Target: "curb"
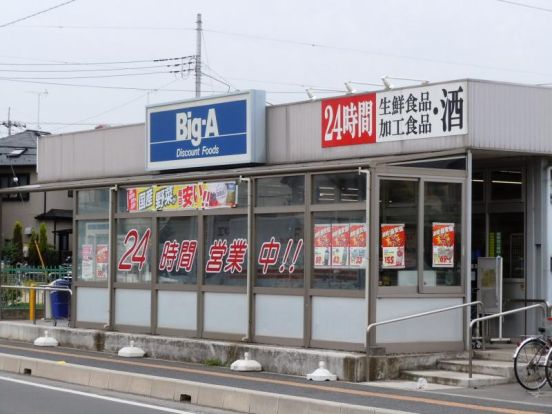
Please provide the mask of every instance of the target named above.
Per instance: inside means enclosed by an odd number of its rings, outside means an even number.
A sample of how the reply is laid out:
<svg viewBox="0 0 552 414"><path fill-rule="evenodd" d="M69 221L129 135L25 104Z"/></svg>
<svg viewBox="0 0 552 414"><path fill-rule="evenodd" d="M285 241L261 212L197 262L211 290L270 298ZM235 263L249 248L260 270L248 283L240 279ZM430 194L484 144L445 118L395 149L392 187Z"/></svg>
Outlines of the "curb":
<svg viewBox="0 0 552 414"><path fill-rule="evenodd" d="M264 392L203 383L138 374L84 366L61 362L54 362L33 358L0 354L0 371L26 375L118 392L133 394L160 399L185 402L201 406L252 414L313 414L317 413L332 414L407 414L406 412L382 408L361 406Z"/></svg>

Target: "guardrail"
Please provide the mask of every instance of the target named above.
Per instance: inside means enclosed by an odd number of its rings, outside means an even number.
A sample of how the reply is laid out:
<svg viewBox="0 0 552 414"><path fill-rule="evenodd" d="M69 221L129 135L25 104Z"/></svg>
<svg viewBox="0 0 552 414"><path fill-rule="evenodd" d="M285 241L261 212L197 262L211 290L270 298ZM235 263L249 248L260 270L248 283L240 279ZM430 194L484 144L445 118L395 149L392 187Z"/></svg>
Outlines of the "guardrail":
<svg viewBox="0 0 552 414"><path fill-rule="evenodd" d="M482 317L474 319L470 322L469 329L468 328L470 343L472 339L472 335L471 331L473 326L477 323L501 317L508 315L517 313L522 312L526 312L527 310L539 308L543 310L543 319L546 319L548 313L551 306L547 301L542 301L545 303L540 303L533 305L502 312L495 314ZM473 373L473 348L470 348L469 355L469 377L471 380Z"/></svg>
<svg viewBox="0 0 552 414"><path fill-rule="evenodd" d="M2 289L17 289L26 290L30 291L29 300L29 319L36 323L35 312L35 307L36 301L35 297L36 291L57 291L68 292L71 297L73 293L70 288L62 287L58 287L46 285L32 286L10 285L0 285L0 294ZM2 311L1 302L0 304L0 320Z"/></svg>
<svg viewBox="0 0 552 414"><path fill-rule="evenodd" d="M381 325L389 324L397 322L411 319L430 315L450 311L456 309L470 307L477 304L480 309L480 314L485 314L484 305L482 301L473 301L468 303L447 307L424 312L397 318L387 320L373 323L368 325L366 331L366 348L367 354L370 344L370 333L371 329ZM472 337L471 332L471 324L470 327L470 346ZM484 348L484 340L483 343Z"/></svg>

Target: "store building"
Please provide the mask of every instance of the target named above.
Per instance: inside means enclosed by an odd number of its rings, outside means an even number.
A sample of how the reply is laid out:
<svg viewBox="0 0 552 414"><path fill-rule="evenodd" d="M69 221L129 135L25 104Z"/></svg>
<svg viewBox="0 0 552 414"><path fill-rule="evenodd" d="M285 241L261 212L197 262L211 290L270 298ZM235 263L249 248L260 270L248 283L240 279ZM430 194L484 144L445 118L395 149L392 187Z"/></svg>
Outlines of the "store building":
<svg viewBox="0 0 552 414"><path fill-rule="evenodd" d="M552 151L552 89L474 80L462 80L266 107L263 92L255 91L149 107L143 124L43 137L39 141L39 185L28 190L75 189L73 326L167 335L361 351L368 346L383 346L390 352L463 349L469 312L458 310L378 328L366 344L367 323L471 301L473 268L478 256L503 256L505 306L514 307L534 299L552 300L550 222L550 171ZM505 319L505 335L517 336L536 327L535 316Z"/></svg>

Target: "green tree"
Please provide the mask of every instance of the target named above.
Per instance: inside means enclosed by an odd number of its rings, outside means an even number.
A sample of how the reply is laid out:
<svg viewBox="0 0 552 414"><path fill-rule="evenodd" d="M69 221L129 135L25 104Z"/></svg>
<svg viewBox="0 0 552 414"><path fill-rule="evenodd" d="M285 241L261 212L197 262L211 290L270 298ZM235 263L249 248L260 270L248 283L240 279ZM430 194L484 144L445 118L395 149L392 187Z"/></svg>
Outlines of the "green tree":
<svg viewBox="0 0 552 414"><path fill-rule="evenodd" d="M38 266L40 265L40 261L36 245L37 245L38 237L35 230L33 228L29 242L28 255L28 261L29 265L34 266Z"/></svg>
<svg viewBox="0 0 552 414"><path fill-rule="evenodd" d="M20 221L16 221L14 225L13 232L12 242L14 246L12 256L9 260L13 263L22 262L24 258L23 255L23 226Z"/></svg>

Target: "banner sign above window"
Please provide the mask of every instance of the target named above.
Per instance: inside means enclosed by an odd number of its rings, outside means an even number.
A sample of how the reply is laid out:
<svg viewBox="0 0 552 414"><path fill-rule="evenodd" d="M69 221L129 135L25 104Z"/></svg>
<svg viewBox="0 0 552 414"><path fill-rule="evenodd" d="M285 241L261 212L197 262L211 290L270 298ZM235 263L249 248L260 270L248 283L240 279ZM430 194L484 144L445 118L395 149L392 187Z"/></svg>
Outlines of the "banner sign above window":
<svg viewBox="0 0 552 414"><path fill-rule="evenodd" d="M146 107L146 170L181 169L214 166L256 163L265 162L265 92L257 90L215 97L197 99L175 103Z"/></svg>
<svg viewBox="0 0 552 414"><path fill-rule="evenodd" d="M196 209L229 208L236 207L238 187L235 181L230 181L226 182L192 183L180 185L173 185L127 188L127 212L133 212L158 211L170 211Z"/></svg>
<svg viewBox="0 0 552 414"><path fill-rule="evenodd" d="M467 82L462 82L435 85L350 96L323 100L321 105L322 131L322 148L375 143L422 138L428 138L467 134Z"/></svg>

